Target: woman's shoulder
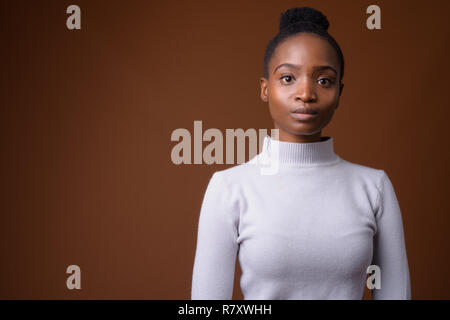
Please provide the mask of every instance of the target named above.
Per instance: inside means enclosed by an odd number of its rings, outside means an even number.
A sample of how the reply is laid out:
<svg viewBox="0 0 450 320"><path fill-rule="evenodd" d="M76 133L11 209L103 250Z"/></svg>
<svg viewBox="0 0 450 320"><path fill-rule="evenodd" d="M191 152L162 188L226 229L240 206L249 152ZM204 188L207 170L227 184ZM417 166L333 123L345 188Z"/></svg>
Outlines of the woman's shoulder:
<svg viewBox="0 0 450 320"><path fill-rule="evenodd" d="M345 175L354 178L373 181L377 184L386 173L384 169L358 163L353 162L343 159L342 158L340 167Z"/></svg>
<svg viewBox="0 0 450 320"><path fill-rule="evenodd" d="M237 184L241 184L249 178L257 173L258 167L248 161L247 162L235 165L231 167L224 169L215 171L212 175L212 178L220 180L229 185Z"/></svg>

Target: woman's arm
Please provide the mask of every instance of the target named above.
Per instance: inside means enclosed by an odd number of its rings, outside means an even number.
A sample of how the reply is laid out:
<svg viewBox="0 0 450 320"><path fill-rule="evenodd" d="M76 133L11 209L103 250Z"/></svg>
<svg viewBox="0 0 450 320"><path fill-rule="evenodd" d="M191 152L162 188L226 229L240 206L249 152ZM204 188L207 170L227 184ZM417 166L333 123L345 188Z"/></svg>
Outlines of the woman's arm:
<svg viewBox="0 0 450 320"><path fill-rule="evenodd" d="M239 208L237 199L233 199L233 192L226 184L221 174L216 171L210 180L204 196L199 219L196 251L193 271L191 295L191 300L206 299L224 299L228 300L232 299L234 280L236 258L238 250L237 238L238 234L239 212Z"/></svg>
<svg viewBox="0 0 450 320"><path fill-rule="evenodd" d="M376 211L377 231L374 237L374 248L372 264L379 266L381 275L381 289L372 289L372 296L374 300L390 300L411 299L410 278L401 213L398 201L392 184L387 174L383 171L379 185L378 207Z"/></svg>

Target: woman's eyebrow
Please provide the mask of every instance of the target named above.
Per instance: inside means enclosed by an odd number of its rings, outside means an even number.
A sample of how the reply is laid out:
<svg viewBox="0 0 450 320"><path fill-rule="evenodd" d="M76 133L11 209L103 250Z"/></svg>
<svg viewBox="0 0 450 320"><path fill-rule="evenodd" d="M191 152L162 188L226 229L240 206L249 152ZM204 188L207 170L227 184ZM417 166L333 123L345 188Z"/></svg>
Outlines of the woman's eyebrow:
<svg viewBox="0 0 450 320"><path fill-rule="evenodd" d="M283 63L276 67L274 71L272 72L275 73L276 71L276 70L282 67L286 67L296 69L301 69L302 66L288 63ZM328 65L324 65L322 66L314 66L313 69L318 70L332 70L337 76L337 71L332 67Z"/></svg>

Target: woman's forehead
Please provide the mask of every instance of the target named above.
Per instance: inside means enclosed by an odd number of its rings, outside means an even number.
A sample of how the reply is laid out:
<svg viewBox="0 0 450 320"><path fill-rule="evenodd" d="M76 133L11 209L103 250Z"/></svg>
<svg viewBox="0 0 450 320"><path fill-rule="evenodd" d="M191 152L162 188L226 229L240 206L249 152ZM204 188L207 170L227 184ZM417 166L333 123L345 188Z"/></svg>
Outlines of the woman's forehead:
<svg viewBox="0 0 450 320"><path fill-rule="evenodd" d="M300 65L325 65L327 64L338 68L338 59L335 50L328 41L312 34L304 33L290 37L278 45L274 53L272 60L272 69L283 63L290 63Z"/></svg>

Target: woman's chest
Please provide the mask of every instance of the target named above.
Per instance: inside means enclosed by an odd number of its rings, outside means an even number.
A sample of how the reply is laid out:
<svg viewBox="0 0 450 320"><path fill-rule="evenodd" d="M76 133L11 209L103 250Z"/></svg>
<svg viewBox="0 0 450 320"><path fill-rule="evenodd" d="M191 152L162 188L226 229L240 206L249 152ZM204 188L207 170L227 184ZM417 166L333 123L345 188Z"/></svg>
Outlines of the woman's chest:
<svg viewBox="0 0 450 320"><path fill-rule="evenodd" d="M335 274L341 277L351 277L361 273L366 266L370 264L372 258L373 246L372 240L376 228L370 204L350 196L322 194L318 194L311 192L305 192L301 195L291 194L284 192L284 198L276 194L266 197L255 203L248 202L240 217L238 242L240 246L240 260L248 268L267 276L282 275L296 278L300 275Z"/></svg>

